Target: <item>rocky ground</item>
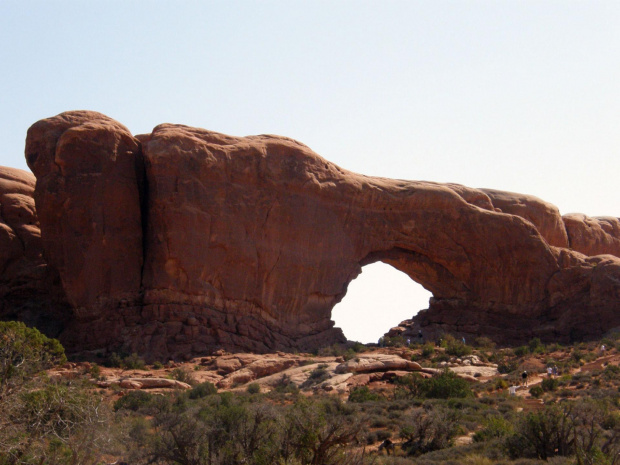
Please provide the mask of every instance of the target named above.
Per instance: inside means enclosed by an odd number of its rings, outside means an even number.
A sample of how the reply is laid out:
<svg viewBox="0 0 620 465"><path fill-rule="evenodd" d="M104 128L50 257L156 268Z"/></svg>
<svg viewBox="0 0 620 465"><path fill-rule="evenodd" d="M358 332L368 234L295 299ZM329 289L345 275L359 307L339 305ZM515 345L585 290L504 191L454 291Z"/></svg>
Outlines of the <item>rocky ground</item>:
<svg viewBox="0 0 620 465"><path fill-rule="evenodd" d="M544 356L529 355L520 361L520 367L528 368L528 387L521 384L517 373L500 374L497 364L487 361L489 352L479 351L463 357L447 357L443 348L435 348L433 356L448 359L432 363L432 356L425 360L421 355L422 349L418 345L414 348L403 347L371 348L361 353L333 356L323 356L279 352L271 354L229 353L222 351L212 356L196 358L183 363L171 362L164 365L146 366L139 368L105 367L87 362L72 362L49 371L50 377L74 378L88 376L93 384L111 396L118 397L131 390L146 389L152 392L176 389L188 390L194 385L207 382L211 383L220 391L246 391L250 385L262 392L268 392L284 384L295 386L308 395L321 392L334 394L346 398L353 389L365 385L370 389L384 392L393 389L393 379L413 373L428 377L447 368L473 384L491 384L497 379L505 379L506 383L497 386L517 386L515 395L528 398L532 397L529 391L533 386L540 384L547 375L544 359L562 360L571 357L570 350L560 351ZM571 374L601 370L608 364L620 365L620 356L615 349L605 353L589 352L588 362L563 372ZM534 399L533 406L541 401Z"/></svg>

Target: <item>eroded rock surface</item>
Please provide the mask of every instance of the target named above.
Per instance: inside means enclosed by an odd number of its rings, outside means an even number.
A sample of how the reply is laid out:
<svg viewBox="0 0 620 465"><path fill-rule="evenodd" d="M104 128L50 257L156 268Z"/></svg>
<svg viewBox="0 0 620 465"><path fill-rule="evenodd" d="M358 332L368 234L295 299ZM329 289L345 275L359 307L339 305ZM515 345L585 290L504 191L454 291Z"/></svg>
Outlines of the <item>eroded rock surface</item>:
<svg viewBox="0 0 620 465"><path fill-rule="evenodd" d="M32 326L36 326L50 336L57 337L70 317L70 311L59 283L58 274L48 266L42 255L41 235L33 195L36 180L32 174L19 169L0 167L0 319L18 319Z"/></svg>
<svg viewBox="0 0 620 465"><path fill-rule="evenodd" d="M37 122L28 132L26 158L37 178L35 196L47 261L62 277L62 289L73 308L73 318L61 337L70 350L120 350L140 353L149 358L181 358L222 348L266 352L282 349L310 349L343 340L342 332L332 326L331 311L364 265L381 260L404 272L433 293L429 308L414 319L428 337L443 331L466 335L486 335L504 343L523 342L537 335L543 339L565 340L595 337L620 324L620 238L617 218L593 219L573 215L562 218L554 206L532 196L446 184L373 178L349 172L327 161L299 142L276 136L234 137L186 126L167 124L156 127L151 134L133 137L125 127L99 113L71 112Z"/></svg>

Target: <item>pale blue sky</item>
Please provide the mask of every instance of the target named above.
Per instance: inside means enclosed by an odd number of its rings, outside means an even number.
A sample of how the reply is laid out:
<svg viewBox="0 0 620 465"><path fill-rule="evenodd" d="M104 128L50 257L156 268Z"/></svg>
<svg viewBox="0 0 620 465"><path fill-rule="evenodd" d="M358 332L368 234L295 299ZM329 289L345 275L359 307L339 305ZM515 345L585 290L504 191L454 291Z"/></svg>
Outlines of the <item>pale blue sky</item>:
<svg viewBox="0 0 620 465"><path fill-rule="evenodd" d="M620 216L617 188L620 169L620 1L466 1L177 1L1 0L0 5L0 99L2 111L0 164L24 168L23 147L27 127L38 119L73 109L95 109L120 121L137 135L162 122L184 123L236 135L272 133L296 138L341 167L370 175L457 183L533 194L558 205L562 213ZM351 291L344 301L362 310L368 298L356 298ZM427 305L407 303L407 314ZM370 319L360 310L353 320ZM395 316L381 331L403 318ZM368 284L379 293L384 284Z"/></svg>

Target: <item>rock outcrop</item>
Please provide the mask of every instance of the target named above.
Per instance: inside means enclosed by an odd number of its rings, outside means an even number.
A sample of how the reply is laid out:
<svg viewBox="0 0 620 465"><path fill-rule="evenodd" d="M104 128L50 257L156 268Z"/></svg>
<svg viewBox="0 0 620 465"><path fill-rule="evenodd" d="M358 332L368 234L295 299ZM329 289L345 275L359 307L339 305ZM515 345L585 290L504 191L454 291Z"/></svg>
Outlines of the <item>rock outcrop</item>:
<svg viewBox="0 0 620 465"><path fill-rule="evenodd" d="M141 353L148 358L185 357L221 348L267 352L279 349L308 349L343 340L342 332L333 326L330 313L364 265L383 260L433 292L429 308L414 319L428 337L443 331L472 336L483 334L505 343L525 341L535 336L545 339L562 340L592 338L620 325L620 231L618 218L593 219L572 215L562 218L555 206L530 196L454 185L367 177L341 169L294 140L273 136L234 137L171 123L157 126L151 134L133 137L123 125L94 112L69 112L35 123L27 133L26 158L37 179L35 196L47 264L62 277L62 290L73 310L61 340L73 351L121 350Z"/></svg>
<svg viewBox="0 0 620 465"><path fill-rule="evenodd" d="M48 266L42 255L41 235L33 197L36 180L32 174L18 169L0 167L0 320L18 319L32 326L36 326L54 338L60 334L71 315L60 284L58 274Z"/></svg>

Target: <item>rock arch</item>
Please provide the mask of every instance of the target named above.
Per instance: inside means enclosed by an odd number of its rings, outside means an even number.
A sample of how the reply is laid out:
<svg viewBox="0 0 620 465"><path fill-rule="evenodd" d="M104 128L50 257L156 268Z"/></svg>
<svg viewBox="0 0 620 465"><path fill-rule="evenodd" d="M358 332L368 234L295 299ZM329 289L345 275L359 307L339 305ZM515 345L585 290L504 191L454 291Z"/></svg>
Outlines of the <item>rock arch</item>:
<svg viewBox="0 0 620 465"><path fill-rule="evenodd" d="M178 357L222 347L235 350L309 349L344 339L331 320L331 309L342 299L348 285L365 264L381 260L402 271L434 293L430 308L416 319L426 330L488 335L504 342L521 342L535 335L545 339L588 338L620 324L620 220L613 218L561 217L556 207L531 196L445 184L369 177L349 172L324 159L296 140L273 136L234 137L182 125L162 124L150 134L133 137L124 126L96 112L69 112L35 123L27 133L26 158L37 179L35 197L47 262L60 273L62 288L75 315L63 334L64 343L78 351L120 347L152 357Z"/></svg>
<svg viewBox="0 0 620 465"><path fill-rule="evenodd" d="M346 338L351 341L358 341L364 343L375 343L389 331L394 335L396 331L394 327L400 326L404 320L409 321L420 311L428 308L432 293L415 281L405 273L382 261L378 261L363 266L361 274L348 284L346 296L332 309L332 318L336 326L342 329Z"/></svg>

